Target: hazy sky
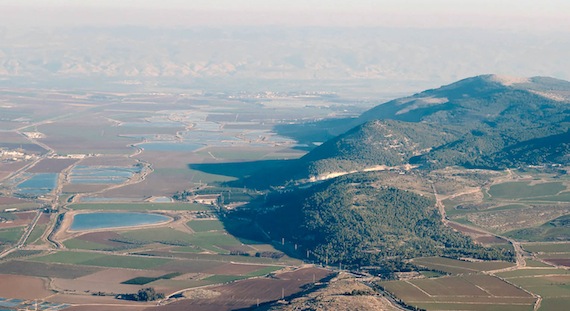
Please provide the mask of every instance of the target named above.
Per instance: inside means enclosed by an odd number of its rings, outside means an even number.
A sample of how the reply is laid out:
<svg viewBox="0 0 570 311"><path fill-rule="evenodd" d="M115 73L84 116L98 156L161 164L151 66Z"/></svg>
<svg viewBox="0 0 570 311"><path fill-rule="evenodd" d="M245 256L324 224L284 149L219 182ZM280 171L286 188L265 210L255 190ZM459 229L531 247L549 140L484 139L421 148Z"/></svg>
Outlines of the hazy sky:
<svg viewBox="0 0 570 311"><path fill-rule="evenodd" d="M475 27L517 29L557 29L564 30L570 28L570 1L565 0L403 0L225 0L51 0L0 0L0 17L6 26L120 25L179 26L210 25L262 25L377 26L420 27Z"/></svg>

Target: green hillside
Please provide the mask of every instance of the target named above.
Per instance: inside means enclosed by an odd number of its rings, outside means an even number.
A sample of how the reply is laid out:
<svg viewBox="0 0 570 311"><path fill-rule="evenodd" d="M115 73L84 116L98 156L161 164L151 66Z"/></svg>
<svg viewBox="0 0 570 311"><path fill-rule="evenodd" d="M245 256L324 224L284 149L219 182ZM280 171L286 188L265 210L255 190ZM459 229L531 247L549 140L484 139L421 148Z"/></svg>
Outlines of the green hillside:
<svg viewBox="0 0 570 311"><path fill-rule="evenodd" d="M275 240L283 238L298 244L302 251L309 250L316 261L359 266L374 265L394 269L402 267L404 259L422 256L444 255L455 257L471 256L484 259L510 259L512 255L508 252L488 249L476 245L468 238L443 225L438 212L434 207L435 202L431 199L412 192L379 185L375 172L343 176L308 188L274 194L267 198L267 207L279 206L259 217L258 221Z"/></svg>
<svg viewBox="0 0 570 311"><path fill-rule="evenodd" d="M520 83L507 84L498 77L489 75L470 78L449 85L385 103L363 113L356 123L362 123L347 132L328 141L312 151L300 160L302 173L312 175L327 174L331 172L361 170L369 166L382 165L391 166L409 163L426 168L438 168L457 165L472 168L489 168L493 169L550 163L566 163L569 159L563 156L568 153L570 142L570 112L569 105L570 83L550 78L532 78Z"/></svg>

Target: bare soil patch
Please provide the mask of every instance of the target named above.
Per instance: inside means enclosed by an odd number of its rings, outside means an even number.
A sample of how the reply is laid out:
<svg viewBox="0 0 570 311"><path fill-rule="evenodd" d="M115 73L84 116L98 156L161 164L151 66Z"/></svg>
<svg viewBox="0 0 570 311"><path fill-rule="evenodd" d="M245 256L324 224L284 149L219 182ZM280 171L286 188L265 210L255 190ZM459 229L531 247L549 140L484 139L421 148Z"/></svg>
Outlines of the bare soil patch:
<svg viewBox="0 0 570 311"><path fill-rule="evenodd" d="M264 278L250 279L213 287L209 287L208 290L220 293L220 295L214 295L209 299L186 299L178 301L168 305L149 308L148 310L172 311L185 310L210 311L218 310L223 311L249 307L256 304L259 300L260 303L281 299L282 295L287 296L300 292L305 285L313 282L313 275L317 281L331 274L331 272L326 270L310 267L312 268L305 268L279 274L274 278Z"/></svg>
<svg viewBox="0 0 570 311"><path fill-rule="evenodd" d="M131 279L137 277L157 277L168 273L164 271L148 270L119 269L106 269L78 278L80 280L95 282L120 283Z"/></svg>
<svg viewBox="0 0 570 311"><path fill-rule="evenodd" d="M449 222L449 226L458 231L462 232L466 234L474 234L487 235L487 233L485 232L473 229L457 224L458 223Z"/></svg>
<svg viewBox="0 0 570 311"><path fill-rule="evenodd" d="M46 289L46 281L40 278L28 276L0 274L0 297L8 298L31 299L40 299L53 294L54 293Z"/></svg>
<svg viewBox="0 0 570 311"><path fill-rule="evenodd" d="M101 191L109 187L109 185L103 184L67 184L63 186L62 191L64 193L89 193Z"/></svg>
<svg viewBox="0 0 570 311"><path fill-rule="evenodd" d="M31 203L31 201L26 200L18 198L12 197L0 197L0 205L17 204L27 203Z"/></svg>
<svg viewBox="0 0 570 311"><path fill-rule="evenodd" d="M106 296L84 295L59 293L49 298L50 302L73 304L80 305L73 308L77 308L81 307L81 309L65 309L68 310L116 310L110 308L120 306L125 307L125 305L131 307L138 307L131 310L141 310L151 305L151 304L115 299L114 296ZM132 309L124 309L128 311ZM123 309L116 309L121 310Z"/></svg>
<svg viewBox="0 0 570 311"><path fill-rule="evenodd" d="M127 285L104 280L94 281L95 280L75 279L66 279L54 278L51 283L52 288L58 292L75 293L87 294L101 292L112 294L129 293L135 293L142 287L135 285Z"/></svg>
<svg viewBox="0 0 570 311"><path fill-rule="evenodd" d="M22 212L18 213L14 213L13 215L17 217L16 219L8 222L0 223L0 228L10 228L15 227L26 226L31 223L36 214L36 212Z"/></svg>
<svg viewBox="0 0 570 311"><path fill-rule="evenodd" d="M50 214L43 213L38 220L37 224L39 225L46 224L49 222L50 218Z"/></svg>
<svg viewBox="0 0 570 311"><path fill-rule="evenodd" d="M12 173L13 172L15 172L19 170L25 166L31 163L31 161L29 160L27 161L10 162L4 163L0 163L0 171Z"/></svg>
<svg viewBox="0 0 570 311"><path fill-rule="evenodd" d="M131 166L137 164L136 160L133 159L126 156L98 156L96 157L92 157L86 158L81 161L81 165L90 166Z"/></svg>
<svg viewBox="0 0 570 311"><path fill-rule="evenodd" d="M27 171L33 173L58 173L77 162L77 159L65 159L47 158L43 159Z"/></svg>
<svg viewBox="0 0 570 311"><path fill-rule="evenodd" d="M568 258L552 258L548 259L544 259L544 261L557 265L563 266L570 267L570 259Z"/></svg>

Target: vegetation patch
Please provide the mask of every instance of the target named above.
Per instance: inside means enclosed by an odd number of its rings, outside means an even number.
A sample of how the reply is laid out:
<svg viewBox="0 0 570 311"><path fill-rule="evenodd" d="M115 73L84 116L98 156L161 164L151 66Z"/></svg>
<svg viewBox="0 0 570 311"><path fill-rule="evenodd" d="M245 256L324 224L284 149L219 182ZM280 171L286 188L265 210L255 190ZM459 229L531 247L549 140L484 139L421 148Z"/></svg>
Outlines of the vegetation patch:
<svg viewBox="0 0 570 311"><path fill-rule="evenodd" d="M24 232L24 227L13 227L15 228L1 229L0 230L0 244L6 243L11 244L17 243L23 234Z"/></svg>
<svg viewBox="0 0 570 311"><path fill-rule="evenodd" d="M157 293L154 288L150 287L146 288L144 288L139 290L136 294L121 294L116 296L117 299L131 300L136 301L156 301L154 300L164 299L165 297L164 293Z"/></svg>
<svg viewBox="0 0 570 311"><path fill-rule="evenodd" d="M514 266L514 263L502 261L467 261L441 257L426 257L424 258L415 258L412 262L416 265L439 271L443 271L448 273L455 274L471 273L501 269Z"/></svg>
<svg viewBox="0 0 570 311"><path fill-rule="evenodd" d="M217 220L194 220L188 222L187 225L192 228L195 232L218 231L220 231L224 230L224 225L221 221Z"/></svg>
<svg viewBox="0 0 570 311"><path fill-rule="evenodd" d="M530 252L541 253L550 253L563 252L570 253L570 243L534 243L530 244L523 244L523 248L528 251Z"/></svg>
<svg viewBox="0 0 570 311"><path fill-rule="evenodd" d="M497 184L490 187L488 191L492 198L509 199L516 199L537 197L544 196L552 196L566 189L562 182L554 182L542 183L534 185L529 185L531 182L507 182L505 183Z"/></svg>
<svg viewBox="0 0 570 311"><path fill-rule="evenodd" d="M73 249L94 250L109 250L109 247L106 245L84 240L78 239L71 239L63 242L66 248Z"/></svg>
<svg viewBox="0 0 570 311"><path fill-rule="evenodd" d="M64 251L60 251L46 256L39 257L32 259L35 261L53 263L59 263L80 265L108 267L139 269L148 269L168 263L169 259L147 257L110 255L93 253Z"/></svg>
<svg viewBox="0 0 570 311"><path fill-rule="evenodd" d="M38 240L43 234L47 228L47 225L45 224L37 224L32 231L29 236L26 242L27 245L32 244Z"/></svg>
<svg viewBox="0 0 570 311"><path fill-rule="evenodd" d="M93 267L80 266L63 264L54 264L39 262L24 261L12 260L12 261L0 263L0 273L7 274L15 274L31 276L48 277L69 279L73 279L94 273L100 270L100 269Z"/></svg>
<svg viewBox="0 0 570 311"><path fill-rule="evenodd" d="M512 231L506 233L507 236L520 240L532 242L537 241L570 241L570 215L565 215L550 221L538 227L521 229Z"/></svg>
<svg viewBox="0 0 570 311"><path fill-rule="evenodd" d="M347 175L314 186L310 188L277 194L267 199L267 206L281 206L260 217L260 224L276 240L285 239L291 247L300 246L302 257L308 250L315 260L322 263L368 266L380 266L391 271L406 270L404 259L424 256L443 255L454 257L471 257L483 259L512 259L512 253L507 250L485 248L475 244L467 237L442 224L440 215L434 207L435 202L429 198L412 192L390 187L381 186L373 173Z"/></svg>

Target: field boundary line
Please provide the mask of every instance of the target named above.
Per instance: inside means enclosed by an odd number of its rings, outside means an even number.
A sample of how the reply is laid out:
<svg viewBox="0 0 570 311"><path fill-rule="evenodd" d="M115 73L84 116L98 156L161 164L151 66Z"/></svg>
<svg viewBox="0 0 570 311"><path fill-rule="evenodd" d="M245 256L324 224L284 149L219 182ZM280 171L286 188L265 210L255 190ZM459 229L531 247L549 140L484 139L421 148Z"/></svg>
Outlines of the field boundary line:
<svg viewBox="0 0 570 311"><path fill-rule="evenodd" d="M407 280L404 282L414 287L426 295L431 298L431 297L435 297L434 296L430 294L418 286L412 283Z"/></svg>

